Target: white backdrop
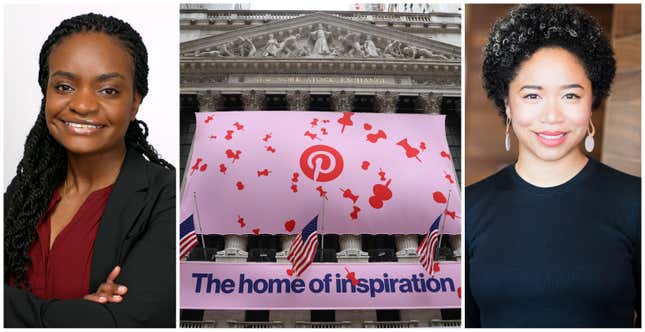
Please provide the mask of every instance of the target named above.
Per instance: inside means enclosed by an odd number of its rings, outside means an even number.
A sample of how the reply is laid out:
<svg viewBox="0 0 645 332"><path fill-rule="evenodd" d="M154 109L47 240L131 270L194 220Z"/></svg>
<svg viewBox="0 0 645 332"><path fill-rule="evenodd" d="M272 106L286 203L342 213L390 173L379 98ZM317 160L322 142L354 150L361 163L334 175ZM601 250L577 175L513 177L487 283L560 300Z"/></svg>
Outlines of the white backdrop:
<svg viewBox="0 0 645 332"><path fill-rule="evenodd" d="M9 5L4 8L4 121L3 125L4 147L4 157L3 192L15 174L16 167L22 155L25 139L37 116L42 96L37 82L38 66L38 57L41 46L51 32L62 20L76 15L92 12L114 16L127 22L140 33L148 51L150 72L149 77L149 93L143 101L137 117L147 123L150 130L148 140L167 161L179 169L179 51L179 8L178 4L159 4L150 5L104 5L100 4L74 5Z"/></svg>

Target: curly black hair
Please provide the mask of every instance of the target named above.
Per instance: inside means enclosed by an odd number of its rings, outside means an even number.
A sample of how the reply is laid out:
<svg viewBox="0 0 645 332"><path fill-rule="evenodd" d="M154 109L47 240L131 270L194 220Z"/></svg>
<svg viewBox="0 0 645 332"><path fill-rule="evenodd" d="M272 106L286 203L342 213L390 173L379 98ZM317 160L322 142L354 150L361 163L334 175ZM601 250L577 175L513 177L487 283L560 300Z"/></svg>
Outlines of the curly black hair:
<svg viewBox="0 0 645 332"><path fill-rule="evenodd" d="M44 213L55 189L64 181L67 170L67 159L66 150L52 137L47 128L45 116L46 92L49 74L48 60L52 49L67 37L76 33L89 32L98 32L107 34L119 40L132 56L134 67L134 90L144 98L148 92L148 78L147 50L139 34L127 23L114 17L107 17L99 14L89 13L64 20L52 32L44 43L40 51L38 80L43 96L39 113L36 121L26 139L23 156L17 167L17 173L5 195L4 236L4 254L5 282L13 281L18 287L30 288L25 274L31 263L29 256L30 247L37 237L37 223ZM150 161L170 170L175 170L172 165L160 157L154 148L147 141L148 129L144 121L134 120L129 124L124 139L127 147L141 154Z"/></svg>
<svg viewBox="0 0 645 332"><path fill-rule="evenodd" d="M529 58L538 50L545 47L560 47L572 53L582 62L587 75L592 85L593 102L592 109L596 109L608 95L616 70L614 54L610 43L595 19L581 9L573 6L554 4L533 4L516 6L504 17L497 20L489 34L488 43L485 49L482 71L483 86L488 96L495 104L502 116L506 118L504 101L507 97L509 84L515 77L520 64Z"/></svg>

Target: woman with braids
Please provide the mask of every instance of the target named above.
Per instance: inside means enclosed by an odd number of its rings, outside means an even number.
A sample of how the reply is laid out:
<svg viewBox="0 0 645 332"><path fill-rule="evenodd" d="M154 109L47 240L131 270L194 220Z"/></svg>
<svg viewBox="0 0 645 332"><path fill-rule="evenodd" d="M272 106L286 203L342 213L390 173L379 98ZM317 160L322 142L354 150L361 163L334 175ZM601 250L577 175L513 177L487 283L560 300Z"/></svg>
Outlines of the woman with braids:
<svg viewBox="0 0 645 332"><path fill-rule="evenodd" d="M631 327L636 325L640 305L640 179L620 172L587 157L581 150L582 141L587 151L592 151L594 130L591 114L607 96L615 73L615 62L611 45L594 19L578 8L562 5L522 5L512 10L493 26L484 55L483 68L484 87L506 123L506 133L514 132L519 144L517 162L484 180L466 188L466 313L466 327ZM509 150L510 138L499 144Z"/></svg>
<svg viewBox="0 0 645 332"><path fill-rule="evenodd" d="M136 119L138 108L148 91L147 51L139 34L128 24L116 18L93 14L86 14L65 20L53 31L41 48L38 80L43 96L40 112L27 138L17 172L5 194L4 236L5 292L4 313L6 327L175 327L175 174L173 166L161 158L146 140L148 129L144 123Z"/></svg>

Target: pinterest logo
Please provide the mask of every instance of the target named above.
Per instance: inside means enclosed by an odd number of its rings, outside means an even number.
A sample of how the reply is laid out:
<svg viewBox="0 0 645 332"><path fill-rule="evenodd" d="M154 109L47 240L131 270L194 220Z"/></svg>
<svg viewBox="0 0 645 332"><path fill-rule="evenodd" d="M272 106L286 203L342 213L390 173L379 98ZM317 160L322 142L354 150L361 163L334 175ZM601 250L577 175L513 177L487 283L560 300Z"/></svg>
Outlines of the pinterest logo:
<svg viewBox="0 0 645 332"><path fill-rule="evenodd" d="M317 182L326 182L331 181L338 177L342 172L344 164L341 154L335 149L326 145L315 145L306 149L302 154L300 158L300 165L304 175Z"/></svg>

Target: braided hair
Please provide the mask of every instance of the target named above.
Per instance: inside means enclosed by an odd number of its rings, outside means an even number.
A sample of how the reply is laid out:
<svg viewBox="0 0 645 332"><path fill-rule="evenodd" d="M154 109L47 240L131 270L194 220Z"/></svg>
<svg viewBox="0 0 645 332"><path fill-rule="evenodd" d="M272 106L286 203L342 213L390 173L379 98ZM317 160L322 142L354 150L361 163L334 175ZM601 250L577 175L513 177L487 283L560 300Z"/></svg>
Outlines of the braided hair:
<svg viewBox="0 0 645 332"><path fill-rule="evenodd" d="M23 156L17 167L17 172L5 196L4 239L4 254L5 282L13 281L18 287L29 288L26 273L30 265L29 250L31 245L37 237L37 222L45 212L54 190L64 181L67 170L67 158L65 148L54 139L47 129L45 116L46 93L49 74L48 59L53 48L70 35L83 32L95 32L104 33L119 40L132 57L134 68L134 90L144 98L148 92L148 78L147 50L139 34L127 23L114 17L107 17L99 14L89 13L64 20L52 32L40 50L38 82L43 96L39 113L35 122L26 139ZM129 124L125 137L126 147L141 154L151 162L173 171L172 165L160 157L156 150L147 142L148 130L147 126L143 121L135 120Z"/></svg>

